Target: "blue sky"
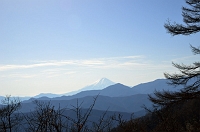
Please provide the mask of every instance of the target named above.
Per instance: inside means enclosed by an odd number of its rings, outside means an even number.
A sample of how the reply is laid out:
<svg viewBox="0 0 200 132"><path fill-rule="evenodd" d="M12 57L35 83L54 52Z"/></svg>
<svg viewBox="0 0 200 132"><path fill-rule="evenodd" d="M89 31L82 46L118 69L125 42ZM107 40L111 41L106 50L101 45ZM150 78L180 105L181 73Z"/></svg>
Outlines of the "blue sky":
<svg viewBox="0 0 200 132"><path fill-rule="evenodd" d="M79 89L103 77L108 78L113 81L122 83L126 85L131 86L150 81L160 78L164 78L163 72L167 72L172 73L178 71L170 65L172 61L179 63L190 63L198 59L191 53L189 45L198 46L199 38L199 34L187 36L172 36L167 33L163 25L168 19L172 22L182 23L181 8L185 4L183 0L150 0L146 1L142 0L81 0L11 0L1 0L0 3L0 67L0 87L1 91L0 95L27 96L32 96L41 93L64 93Z"/></svg>

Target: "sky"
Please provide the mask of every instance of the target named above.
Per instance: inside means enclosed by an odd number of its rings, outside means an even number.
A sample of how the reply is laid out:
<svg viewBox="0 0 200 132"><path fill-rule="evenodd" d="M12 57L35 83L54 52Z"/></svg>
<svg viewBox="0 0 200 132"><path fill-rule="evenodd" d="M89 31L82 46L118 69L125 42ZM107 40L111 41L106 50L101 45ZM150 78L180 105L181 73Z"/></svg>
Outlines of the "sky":
<svg viewBox="0 0 200 132"><path fill-rule="evenodd" d="M173 36L168 33L163 25L168 21L172 22L182 23L181 7L185 5L185 0L103 0L8 0L0 0L0 96L8 95L17 96L33 96L42 93L50 93L61 94L80 89L92 83L101 78L105 77L115 82L123 83L124 85L131 86L155 80L155 79L164 78L163 72L174 73L179 71L172 66L172 62L189 64L197 60L197 57L191 53L190 44L198 47L199 37L199 33L188 36Z"/></svg>

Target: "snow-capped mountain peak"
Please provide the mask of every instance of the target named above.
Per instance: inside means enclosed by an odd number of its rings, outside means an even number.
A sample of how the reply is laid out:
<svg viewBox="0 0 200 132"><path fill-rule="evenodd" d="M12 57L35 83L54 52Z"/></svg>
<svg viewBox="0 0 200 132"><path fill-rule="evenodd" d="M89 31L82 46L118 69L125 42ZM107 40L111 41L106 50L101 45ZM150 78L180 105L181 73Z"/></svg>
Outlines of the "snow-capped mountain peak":
<svg viewBox="0 0 200 132"><path fill-rule="evenodd" d="M102 87L103 88L99 88L102 89L111 85L117 84L113 82L106 78L102 78L102 79L96 81L91 85L88 86L98 87ZM95 89L96 89L96 88L95 87Z"/></svg>
<svg viewBox="0 0 200 132"><path fill-rule="evenodd" d="M90 85L87 86L77 91L79 91L94 90L100 90L112 85L116 84L117 83L113 82L110 80L106 78L102 78L102 79L96 81Z"/></svg>
<svg viewBox="0 0 200 132"><path fill-rule="evenodd" d="M72 95L78 93L82 91L95 90L101 90L109 86L116 84L117 83L113 82L110 80L106 78L102 78L102 79L96 81L90 85L88 85L84 87L83 88L78 90L79 91L75 91L65 94L66 95Z"/></svg>

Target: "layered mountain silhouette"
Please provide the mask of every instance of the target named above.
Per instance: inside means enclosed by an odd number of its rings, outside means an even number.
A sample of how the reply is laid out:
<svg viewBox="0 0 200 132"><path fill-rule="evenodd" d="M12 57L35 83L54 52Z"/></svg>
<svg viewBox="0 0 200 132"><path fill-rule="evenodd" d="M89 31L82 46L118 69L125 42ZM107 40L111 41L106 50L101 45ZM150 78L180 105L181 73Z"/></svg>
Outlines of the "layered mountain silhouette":
<svg viewBox="0 0 200 132"><path fill-rule="evenodd" d="M35 98L48 97L50 98L59 97L63 95L49 93L41 93L33 97Z"/></svg>
<svg viewBox="0 0 200 132"><path fill-rule="evenodd" d="M90 85L84 87L78 90L70 92L64 94L60 94L46 93L41 93L33 97L34 98L39 98L44 97L53 98L63 96L67 96L76 94L83 91L94 90L100 90L105 88L111 85L113 85L117 83L113 82L110 80L106 78L101 78L103 79L100 79L96 81Z"/></svg>
<svg viewBox="0 0 200 132"><path fill-rule="evenodd" d="M58 108L58 107L71 109L73 107L71 106L76 106L77 101L79 102L83 102L82 104L82 108L87 109L93 102L94 97L98 96L94 109L102 111L107 111L105 110L131 113L133 112L139 114L136 116L140 116L145 114L144 110L141 106L151 107L152 105L148 98L148 94L152 94L156 91L155 90L159 91L166 90L172 91L176 91L177 89L172 86L168 85L166 79L156 79L158 80L137 85L133 87L131 87L118 83L114 84L102 89L96 89L94 84L89 86L91 87L90 88L86 88L86 91L82 91L76 94L69 96L64 96L52 98L47 97L43 97L37 98L37 99L37 100L46 102L51 101L52 105L53 105ZM36 98L31 98L30 100L24 101L22 106L25 113L29 110L29 111L34 108L34 104L32 103ZM99 83L96 83L96 87ZM100 82L105 82L103 81L97 81Z"/></svg>
<svg viewBox="0 0 200 132"><path fill-rule="evenodd" d="M150 82L144 83L142 83L133 87L132 88L133 92L136 94L151 94L155 92L155 90L157 91L161 91L165 90L170 91L176 91L182 88L182 87L179 86L175 88L174 86L170 85L167 83L169 81L166 79L158 79Z"/></svg>
<svg viewBox="0 0 200 132"><path fill-rule="evenodd" d="M94 96L99 95L113 97L121 97L134 95L139 94L151 94L155 92L155 90L158 91L168 90L169 91L175 91L179 89L180 89L180 87L176 88L173 86L167 84L167 80L165 79L157 79L157 80L150 82L145 83L137 85L133 87L131 87L118 83L111 85L103 89L99 90L88 90L84 91L80 90L81 92L78 93L70 96L64 96L66 95L59 97L51 98L44 96L37 99L40 100L68 100L73 99L80 98L88 96ZM91 88L93 86L93 89L95 89L95 85L90 85ZM31 100L33 100L32 98Z"/></svg>
<svg viewBox="0 0 200 132"><path fill-rule="evenodd" d="M103 96L99 95L97 99L95 104L94 109L102 111L107 111L105 110L116 112L118 112L135 113L140 112L145 110L141 107L144 105L148 107L152 106L151 105L151 103L148 99L148 95L144 94L139 94L135 95L122 97L113 97ZM40 101L45 102L50 102L56 108L65 108L70 109L75 108L72 106L77 106L77 100L80 105L81 103L81 107L85 109L89 108L90 106L93 102L95 96L88 96L81 98L77 99L77 98L66 100L48 100L48 98L44 98ZM34 110L35 106L35 104L31 102L25 102L22 104L22 108L21 112L29 112Z"/></svg>
<svg viewBox="0 0 200 132"><path fill-rule="evenodd" d="M84 87L76 91L74 91L64 94L64 95L68 96L69 95L73 95L83 91L94 90L101 90L109 86L116 84L117 83L113 82L110 80L106 78L102 78L102 79L96 81L90 85Z"/></svg>
<svg viewBox="0 0 200 132"><path fill-rule="evenodd" d="M119 112L132 113L134 112L138 117L144 115L145 111L142 107L142 106L151 107L152 105L148 98L148 94L152 94L156 91L154 90L161 91L165 90L174 91L175 91L181 88L180 87L176 88L167 84L167 80L165 79L158 79L151 82L149 82L137 85L133 87L130 87L119 83L115 83L105 78L103 78L98 81L79 90L74 92L75 94L69 96L63 95L64 96L48 93L42 93L34 97L29 99L22 102L22 107L21 112L25 113L34 110L35 106L34 101L35 100L46 102L50 102L56 108L60 107L61 108L73 109L73 106L76 106L78 101L79 102L83 104L80 106L84 109L88 109L93 102L93 99L97 96L98 96L97 100L95 104L94 109L98 111L105 111L107 110L111 112Z"/></svg>
<svg viewBox="0 0 200 132"><path fill-rule="evenodd" d="M132 87L126 86L122 84L113 82L106 78L103 78L97 81L92 84L78 90L63 94L58 94L46 93L42 93L33 97L34 98L48 97L49 98L62 98L66 96L68 97L65 97L70 99L74 98L78 98L86 96L91 96L99 94L100 95L113 97L122 96L126 96L138 94L150 94L155 92L155 90L160 91L164 90L175 91L181 88L181 87L174 88L174 87L167 84L167 80L165 79L159 79L149 82L140 84Z"/></svg>
<svg viewBox="0 0 200 132"><path fill-rule="evenodd" d="M134 95L134 94L131 88L122 84L118 83L113 85L112 85L105 88L101 90L93 90L83 91L71 96L64 96L52 98L46 97L44 96L36 99L39 100L67 100L81 98L88 96L95 96L99 95L113 97L120 97ZM24 102L29 102L37 98L30 98L32 99L30 99Z"/></svg>

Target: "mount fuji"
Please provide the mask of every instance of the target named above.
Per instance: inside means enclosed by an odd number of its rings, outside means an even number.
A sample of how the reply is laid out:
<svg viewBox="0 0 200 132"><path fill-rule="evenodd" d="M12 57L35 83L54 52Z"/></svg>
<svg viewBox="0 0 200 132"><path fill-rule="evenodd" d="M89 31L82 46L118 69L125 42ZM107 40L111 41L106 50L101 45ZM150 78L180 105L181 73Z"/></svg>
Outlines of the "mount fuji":
<svg viewBox="0 0 200 132"><path fill-rule="evenodd" d="M80 90L80 91L95 90L101 90L109 86L116 84L117 83L113 82L106 78L102 78L102 79L96 81L92 84L85 87L81 89Z"/></svg>
<svg viewBox="0 0 200 132"><path fill-rule="evenodd" d="M83 88L76 91L68 92L70 93L60 94L44 93L40 93L40 94L33 97L34 98L38 98L45 97L52 98L64 96L70 96L78 93L83 91L94 90L101 90L109 86L116 84L117 83L113 82L106 78L102 78L102 79L96 81L90 85L83 87Z"/></svg>
<svg viewBox="0 0 200 132"><path fill-rule="evenodd" d="M64 94L65 95L69 96L67 95L73 95L83 91L94 90L101 90L109 86L116 84L117 83L113 82L110 80L106 78L102 78L102 79L96 81L90 85L84 87L76 91L74 91Z"/></svg>

